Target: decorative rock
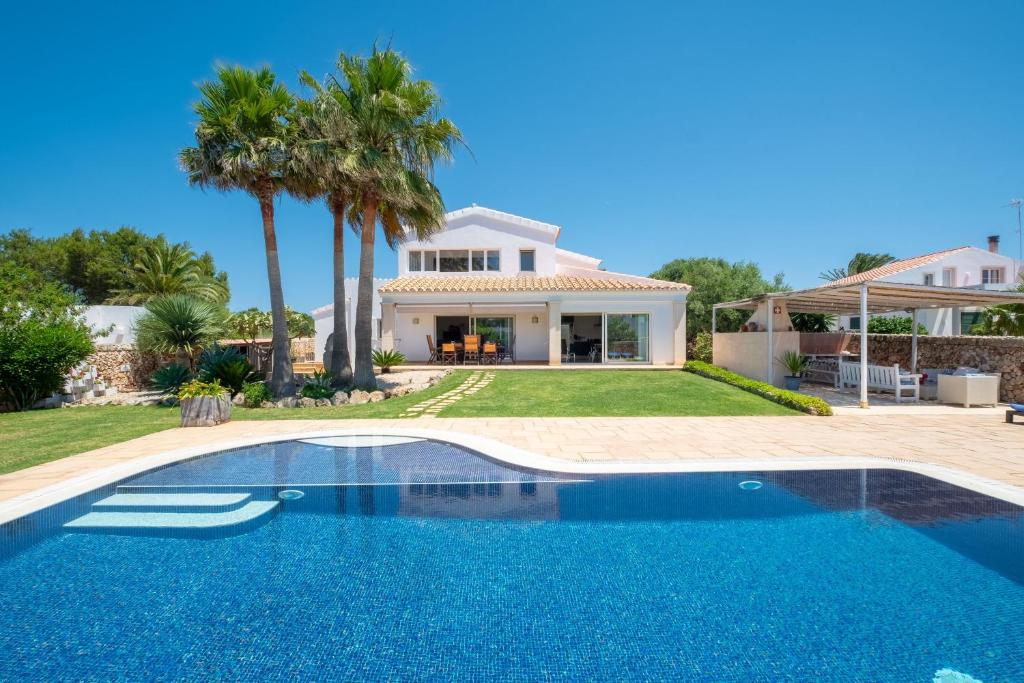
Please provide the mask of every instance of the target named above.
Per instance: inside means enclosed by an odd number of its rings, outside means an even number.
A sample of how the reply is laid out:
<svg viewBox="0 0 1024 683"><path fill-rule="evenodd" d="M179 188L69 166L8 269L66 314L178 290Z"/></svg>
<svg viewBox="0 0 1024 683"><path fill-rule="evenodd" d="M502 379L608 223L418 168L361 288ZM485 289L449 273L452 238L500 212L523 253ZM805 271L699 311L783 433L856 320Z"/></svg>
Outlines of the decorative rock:
<svg viewBox="0 0 1024 683"><path fill-rule="evenodd" d="M342 391L337 391L331 399L331 403L336 406L339 405L343 405L349 403L349 396L346 392Z"/></svg>
<svg viewBox="0 0 1024 683"><path fill-rule="evenodd" d="M315 407L317 404L316 400L308 397L303 397L298 400L298 407L308 408L309 407Z"/></svg>
<svg viewBox="0 0 1024 683"><path fill-rule="evenodd" d="M271 401L262 401L260 405L260 408L277 408L278 406L277 404Z"/></svg>
<svg viewBox="0 0 1024 683"><path fill-rule="evenodd" d="M350 397L350 403L354 405L364 404L370 402L370 394L362 390L356 389L351 392Z"/></svg>
<svg viewBox="0 0 1024 683"><path fill-rule="evenodd" d="M230 421L231 403L226 395L221 397L211 396L202 396L184 399L181 403L181 427L202 427L213 426Z"/></svg>
<svg viewBox="0 0 1024 683"><path fill-rule="evenodd" d="M286 397L277 401L277 406L283 408L293 408L298 406L298 400L294 397Z"/></svg>
<svg viewBox="0 0 1024 683"><path fill-rule="evenodd" d="M236 406L243 406L245 401L245 397L243 393L239 391L231 400L232 404Z"/></svg>
<svg viewBox="0 0 1024 683"><path fill-rule="evenodd" d="M386 397L383 391L378 391L370 392L368 399L369 403L374 403L384 401Z"/></svg>
<svg viewBox="0 0 1024 683"><path fill-rule="evenodd" d="M314 404L318 407L326 407L332 405L330 399L323 398L321 399L316 399Z"/></svg>

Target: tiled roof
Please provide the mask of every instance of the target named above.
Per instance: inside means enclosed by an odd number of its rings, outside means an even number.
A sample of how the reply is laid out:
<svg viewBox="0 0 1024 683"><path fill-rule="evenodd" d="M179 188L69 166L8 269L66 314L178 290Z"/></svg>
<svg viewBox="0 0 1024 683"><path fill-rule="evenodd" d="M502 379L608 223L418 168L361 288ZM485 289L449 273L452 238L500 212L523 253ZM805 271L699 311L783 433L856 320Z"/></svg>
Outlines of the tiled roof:
<svg viewBox="0 0 1024 683"><path fill-rule="evenodd" d="M381 294L408 293L471 293L560 292L611 291L686 291L691 288L685 284L639 277L586 277L557 275L548 277L428 276L403 277L393 280L380 289Z"/></svg>
<svg viewBox="0 0 1024 683"><path fill-rule="evenodd" d="M898 274L915 268L933 263L953 254L971 248L965 246L895 261L873 269L849 276L827 283L825 287L836 287L873 281L889 276Z"/></svg>

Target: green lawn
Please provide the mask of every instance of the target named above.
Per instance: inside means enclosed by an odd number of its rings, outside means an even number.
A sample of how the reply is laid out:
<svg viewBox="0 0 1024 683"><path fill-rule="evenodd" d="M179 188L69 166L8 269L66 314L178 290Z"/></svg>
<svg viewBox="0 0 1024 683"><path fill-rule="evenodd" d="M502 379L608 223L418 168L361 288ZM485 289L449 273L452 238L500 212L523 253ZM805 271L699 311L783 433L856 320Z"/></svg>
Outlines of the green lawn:
<svg viewBox="0 0 1024 683"><path fill-rule="evenodd" d="M638 416L795 415L799 413L730 386L681 371L577 371L531 370L527 371L496 371L494 381L488 386L441 411L440 417ZM0 414L0 474L6 473L177 426L180 418L178 408L131 406L94 406ZM471 371L458 369L434 387L419 393L374 404L300 409L233 409L234 420L396 418L410 406L460 385Z"/></svg>
<svg viewBox="0 0 1024 683"><path fill-rule="evenodd" d="M800 413L728 385L681 371L642 371L638 370L588 371L529 370L525 371L499 371L490 385L476 394L459 401L443 411L440 417L637 416L721 416L744 415L796 415Z"/></svg>

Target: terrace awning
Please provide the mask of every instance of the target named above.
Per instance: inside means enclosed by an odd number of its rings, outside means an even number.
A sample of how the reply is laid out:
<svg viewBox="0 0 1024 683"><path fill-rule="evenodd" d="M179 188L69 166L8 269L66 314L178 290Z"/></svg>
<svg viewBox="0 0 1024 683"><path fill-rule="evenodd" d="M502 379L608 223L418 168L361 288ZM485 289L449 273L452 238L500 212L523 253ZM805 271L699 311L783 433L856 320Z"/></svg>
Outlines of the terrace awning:
<svg viewBox="0 0 1024 683"><path fill-rule="evenodd" d="M1024 292L919 285L874 281L844 285L826 285L809 289L769 293L741 300L714 304L712 315L712 332L715 332L716 319L715 312L720 309L756 310L761 304L766 304L770 312L776 302L785 302L789 313L812 313L838 315L859 315L861 320L860 331L860 406L868 408L867 380L868 355L867 320L869 315L907 311L913 319L912 332L911 372L917 372L917 312L923 309L938 309L1007 304L1024 304ZM772 339L773 314L767 316L767 376L772 383L774 351Z"/></svg>

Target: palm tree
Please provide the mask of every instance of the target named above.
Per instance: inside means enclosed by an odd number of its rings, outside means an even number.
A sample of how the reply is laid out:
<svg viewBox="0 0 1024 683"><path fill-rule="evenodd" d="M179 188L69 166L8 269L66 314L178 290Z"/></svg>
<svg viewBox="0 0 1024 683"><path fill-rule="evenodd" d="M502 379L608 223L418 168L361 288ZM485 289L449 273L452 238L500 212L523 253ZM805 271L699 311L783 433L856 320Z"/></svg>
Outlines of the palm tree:
<svg viewBox="0 0 1024 683"><path fill-rule="evenodd" d="M436 162L450 160L454 145L461 142L461 133L451 121L435 117L439 98L430 82L411 79L410 64L396 51L374 49L368 59L339 55L338 68L345 82L338 92L352 121L352 139L358 165L357 193L352 202L358 209L358 224L360 228L360 270L356 313L354 385L365 387L376 387L372 358L372 311L375 237L378 220L383 227L385 239L392 247L406 237L406 227L421 238L442 229L444 208L439 193L429 178Z"/></svg>
<svg viewBox="0 0 1024 683"><path fill-rule="evenodd" d="M224 309L216 303L181 294L155 297L145 305L146 311L136 322L136 342L140 350L163 354L175 354L179 365L195 370L195 357L199 351L211 344L223 333L226 318Z"/></svg>
<svg viewBox="0 0 1024 683"><path fill-rule="evenodd" d="M324 199L333 221L333 324L330 347L330 357L325 360L337 386L350 386L353 378L348 341L346 306L344 249L344 226L348 209L357 190L356 178L358 167L352 136L353 129L345 98L336 79L329 79L322 85L304 71L301 75L301 81L313 90L313 98L298 101L294 120L298 139L294 148L293 161L294 171L289 189L292 194L304 200Z"/></svg>
<svg viewBox="0 0 1024 683"><path fill-rule="evenodd" d="M876 254L872 253L858 252L851 258L846 267L834 268L820 274L820 278L825 280L834 281L850 276L868 271L883 266L896 260L895 257L889 254Z"/></svg>
<svg viewBox="0 0 1024 683"><path fill-rule="evenodd" d="M135 305L142 304L157 296L173 294L186 294L224 305L230 296L226 282L206 274L203 265L187 244L169 244L161 239L145 249L128 273L129 287L113 291L108 303Z"/></svg>
<svg viewBox="0 0 1024 683"><path fill-rule="evenodd" d="M188 174L190 184L225 191L242 190L258 200L261 212L270 296L272 323L273 368L269 387L275 396L293 396L295 391L289 346L274 216L274 200L286 184L292 132L287 119L295 104L292 96L267 67L255 71L233 66L217 68L217 80L201 83L199 87L203 98L194 108L200 118L195 131L197 146L184 148L179 155L180 164Z"/></svg>

